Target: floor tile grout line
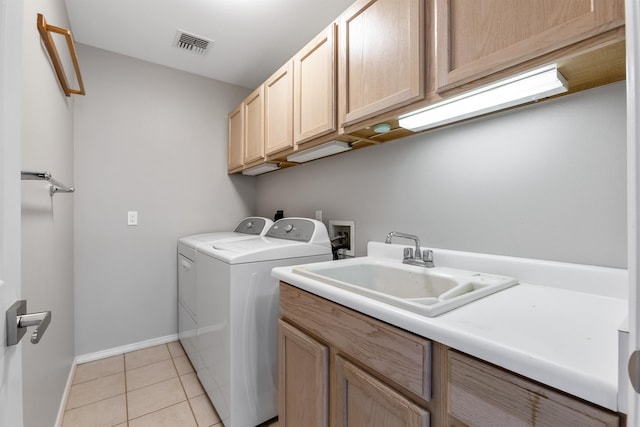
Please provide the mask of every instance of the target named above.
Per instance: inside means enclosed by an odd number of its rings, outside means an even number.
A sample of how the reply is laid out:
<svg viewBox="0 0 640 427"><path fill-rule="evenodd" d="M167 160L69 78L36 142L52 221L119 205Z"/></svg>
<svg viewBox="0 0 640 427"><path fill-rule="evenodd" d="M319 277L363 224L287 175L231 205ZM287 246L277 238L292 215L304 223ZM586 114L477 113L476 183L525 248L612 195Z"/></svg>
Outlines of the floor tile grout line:
<svg viewBox="0 0 640 427"><path fill-rule="evenodd" d="M179 381L186 398L187 398L187 403L191 412L193 418L196 424L196 426L199 426L198 420L192 406L191 401L184 386L184 384L180 374L178 371L175 361L175 356L174 358L172 353L171 356L172 356L171 360L178 376Z"/></svg>
<svg viewBox="0 0 640 427"><path fill-rule="evenodd" d="M127 382L127 364L125 355L128 353L124 353L122 356L123 358L123 362L125 377L125 385L124 383L125 389L125 414L126 424L128 427L129 423L129 407L128 403L129 397L128 399Z"/></svg>

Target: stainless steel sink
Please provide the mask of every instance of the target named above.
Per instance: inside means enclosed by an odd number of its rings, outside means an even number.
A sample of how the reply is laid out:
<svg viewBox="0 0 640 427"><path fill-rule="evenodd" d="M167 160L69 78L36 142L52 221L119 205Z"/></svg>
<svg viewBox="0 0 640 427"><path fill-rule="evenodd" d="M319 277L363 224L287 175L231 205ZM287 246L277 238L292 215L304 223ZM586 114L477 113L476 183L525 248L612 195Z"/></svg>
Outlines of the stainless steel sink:
<svg viewBox="0 0 640 427"><path fill-rule="evenodd" d="M292 268L294 273L398 307L429 317L433 317L511 286L518 284L515 278L443 267L427 268L408 265L384 259L365 257L348 260L303 265Z"/></svg>

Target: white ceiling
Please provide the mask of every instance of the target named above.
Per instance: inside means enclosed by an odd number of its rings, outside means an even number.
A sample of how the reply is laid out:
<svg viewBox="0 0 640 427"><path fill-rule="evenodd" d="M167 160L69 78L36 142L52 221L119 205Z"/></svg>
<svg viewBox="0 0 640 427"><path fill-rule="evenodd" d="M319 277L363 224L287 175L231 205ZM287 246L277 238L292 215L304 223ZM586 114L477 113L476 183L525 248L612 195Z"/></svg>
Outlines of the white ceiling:
<svg viewBox="0 0 640 427"><path fill-rule="evenodd" d="M65 0L74 38L76 42L249 88L255 88L267 78L324 28L341 14L354 0L97 0ZM175 47L177 29L215 41L204 56Z"/></svg>

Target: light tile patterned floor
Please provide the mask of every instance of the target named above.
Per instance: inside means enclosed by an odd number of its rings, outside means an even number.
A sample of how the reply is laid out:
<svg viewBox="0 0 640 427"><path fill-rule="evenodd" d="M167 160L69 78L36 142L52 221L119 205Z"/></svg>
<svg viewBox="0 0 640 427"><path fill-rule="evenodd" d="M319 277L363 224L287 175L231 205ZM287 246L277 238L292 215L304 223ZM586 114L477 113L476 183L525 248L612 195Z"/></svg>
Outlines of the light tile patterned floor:
<svg viewBox="0 0 640 427"><path fill-rule="evenodd" d="M62 427L201 427L222 426L219 418L200 384L194 371L179 342L165 344L88 363L77 366L67 403ZM278 427L276 422L268 427Z"/></svg>

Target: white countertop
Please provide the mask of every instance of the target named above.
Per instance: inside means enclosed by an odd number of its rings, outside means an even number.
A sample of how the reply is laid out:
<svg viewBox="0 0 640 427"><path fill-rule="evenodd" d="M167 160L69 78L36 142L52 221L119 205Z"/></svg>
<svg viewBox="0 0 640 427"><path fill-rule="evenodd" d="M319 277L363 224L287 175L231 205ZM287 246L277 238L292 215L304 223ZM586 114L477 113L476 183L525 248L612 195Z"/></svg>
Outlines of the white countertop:
<svg viewBox="0 0 640 427"><path fill-rule="evenodd" d="M272 276L302 289L419 335L433 340L614 411L618 411L617 399L618 381L618 329L628 314L628 302L614 291L615 297L572 290L577 286L574 282L567 289L537 284L522 283L433 318L424 317L294 273L291 266L273 269ZM495 259L509 263L507 257L493 257L492 270L478 272L503 274ZM612 270L614 281L619 281L618 272ZM602 277L608 277L606 268ZM601 286L612 286L609 282ZM446 266L464 268L457 265ZM558 265L563 268L571 265Z"/></svg>

